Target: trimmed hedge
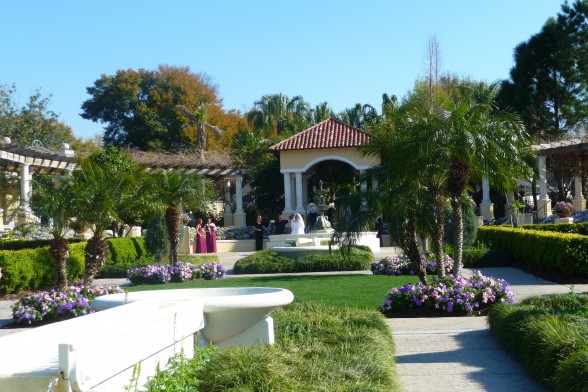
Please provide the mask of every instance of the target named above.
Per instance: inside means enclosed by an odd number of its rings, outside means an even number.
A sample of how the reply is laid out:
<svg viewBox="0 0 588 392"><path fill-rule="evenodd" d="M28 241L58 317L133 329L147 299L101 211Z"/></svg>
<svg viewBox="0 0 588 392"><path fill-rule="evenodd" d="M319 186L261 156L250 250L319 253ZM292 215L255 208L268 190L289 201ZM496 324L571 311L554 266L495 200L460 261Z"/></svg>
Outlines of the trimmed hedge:
<svg viewBox="0 0 588 392"><path fill-rule="evenodd" d="M516 306L501 304L497 304L490 309L488 320L491 332L505 349L522 362L531 376L555 390L564 392L585 391L588 384L588 319L578 315L538 306L530 305L528 301Z"/></svg>
<svg viewBox="0 0 588 392"><path fill-rule="evenodd" d="M353 247L349 255L343 256L340 251L335 251L330 255L310 255L295 259L282 256L271 250L263 250L241 259L236 263L233 270L235 274L258 274L281 273L306 272L343 271L369 270L373 259L372 251Z"/></svg>
<svg viewBox="0 0 588 392"><path fill-rule="evenodd" d="M500 249L512 256L515 262L520 262L536 266L547 272L558 272L566 276L583 277L588 277L588 236L560 233L555 232L491 226L492 227L481 227L478 232L478 241L493 249Z"/></svg>
<svg viewBox="0 0 588 392"><path fill-rule="evenodd" d="M57 280L57 271L50 254L48 246L16 250L0 250L0 265L3 275L0 281L0 295L17 293L26 290L38 290L53 286ZM127 269L132 265L142 256L146 254L144 238L140 237L114 238L108 240L110 251L105 265L110 266L117 270ZM83 277L85 269L85 251L86 241L77 241L69 244L68 273L68 279L75 280ZM28 241L36 244L41 241ZM105 277L110 275L100 274ZM122 267L117 268L118 264Z"/></svg>
<svg viewBox="0 0 588 392"><path fill-rule="evenodd" d="M49 246L51 240L39 239L41 240L20 240L0 241L0 250L12 250L33 249L45 247ZM75 238L68 239L70 244L85 242L85 239Z"/></svg>
<svg viewBox="0 0 588 392"><path fill-rule="evenodd" d="M565 233L572 234L578 234L588 236L588 222L583 223L571 224L543 224L523 225L522 228L528 230L550 231L555 232Z"/></svg>

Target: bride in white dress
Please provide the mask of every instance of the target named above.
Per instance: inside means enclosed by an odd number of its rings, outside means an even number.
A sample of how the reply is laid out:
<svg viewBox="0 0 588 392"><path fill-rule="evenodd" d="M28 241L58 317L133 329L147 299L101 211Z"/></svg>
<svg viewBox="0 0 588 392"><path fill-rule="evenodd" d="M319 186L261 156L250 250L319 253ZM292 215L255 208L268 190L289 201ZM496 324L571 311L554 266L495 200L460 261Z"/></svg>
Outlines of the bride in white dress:
<svg viewBox="0 0 588 392"><path fill-rule="evenodd" d="M292 234L305 234L305 226L304 221L302 217L299 213L296 213L293 218L292 222L291 223Z"/></svg>

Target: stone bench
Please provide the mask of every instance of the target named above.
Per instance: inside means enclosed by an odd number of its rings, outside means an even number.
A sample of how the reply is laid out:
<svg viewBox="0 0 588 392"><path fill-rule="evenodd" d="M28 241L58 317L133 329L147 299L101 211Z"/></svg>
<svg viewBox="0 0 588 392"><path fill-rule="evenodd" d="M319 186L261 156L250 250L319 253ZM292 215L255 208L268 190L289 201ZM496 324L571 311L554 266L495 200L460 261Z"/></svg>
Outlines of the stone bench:
<svg viewBox="0 0 588 392"><path fill-rule="evenodd" d="M224 289L197 289L169 290L115 294L97 298L92 305L101 311L81 317L39 327L0 338L0 390L4 392L51 391L61 392L80 391L121 391L129 384L135 368L140 363L139 385L143 384L155 371L157 364L164 369L169 358L181 352L191 358L196 344L205 345L213 343L223 346L235 344L273 343L273 322L268 315L275 307L289 304L293 299L293 294L287 290L267 288L228 288Z"/></svg>

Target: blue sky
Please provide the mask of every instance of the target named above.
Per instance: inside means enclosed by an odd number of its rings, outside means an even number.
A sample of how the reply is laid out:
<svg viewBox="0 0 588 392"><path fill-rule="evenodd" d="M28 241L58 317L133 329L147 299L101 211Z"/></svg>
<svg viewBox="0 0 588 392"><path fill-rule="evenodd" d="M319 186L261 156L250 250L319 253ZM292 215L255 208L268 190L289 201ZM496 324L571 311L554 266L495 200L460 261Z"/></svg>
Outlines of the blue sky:
<svg viewBox="0 0 588 392"><path fill-rule="evenodd" d="M17 103L22 104L39 87L44 96L52 95L50 109L59 114L61 119L73 129L75 136L88 138L102 131L102 125L82 119L80 106L89 97L85 90L103 74L111 75L120 69L154 69L160 64L189 67L193 73L204 72L217 84L226 109L249 110L262 95L280 93L290 96L302 95L312 106L327 100L336 113L359 102L380 108L382 92L404 97L417 79L425 75L427 63L426 48L430 36L435 34L440 44L442 71L477 80L491 82L506 78L512 65L514 47L539 31L546 20L560 12L562 0L499 0L489 1L451 0L313 1L226 1L160 1L144 0L56 1L4 0L1 8L0 39L0 85L17 85Z"/></svg>

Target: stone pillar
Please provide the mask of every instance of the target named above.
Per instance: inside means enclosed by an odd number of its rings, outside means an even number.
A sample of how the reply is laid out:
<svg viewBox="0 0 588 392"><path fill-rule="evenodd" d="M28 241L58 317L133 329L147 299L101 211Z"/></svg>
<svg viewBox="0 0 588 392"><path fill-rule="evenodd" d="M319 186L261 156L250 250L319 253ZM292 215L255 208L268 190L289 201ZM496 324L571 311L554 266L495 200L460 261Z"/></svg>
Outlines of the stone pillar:
<svg viewBox="0 0 588 392"><path fill-rule="evenodd" d="M480 211L482 216L484 220L490 221L494 219L494 215L493 204L490 199L490 189L488 177L484 177L482 181L482 187L483 197L482 201L480 205Z"/></svg>
<svg viewBox="0 0 588 392"><path fill-rule="evenodd" d="M539 168L539 187L540 193L539 198L537 202L537 207L538 219L544 219L552 214L551 207L551 200L549 199L547 185L546 160L546 156L538 156Z"/></svg>
<svg viewBox="0 0 588 392"><path fill-rule="evenodd" d="M303 207L306 213L306 206L307 206L309 202L308 197L308 178L307 178L304 176L303 175L302 182L302 189Z"/></svg>
<svg viewBox="0 0 588 392"><path fill-rule="evenodd" d="M233 215L234 221L234 225L241 227L246 225L245 213L243 209L243 178L240 170L236 175L236 210L234 216Z"/></svg>
<svg viewBox="0 0 588 392"><path fill-rule="evenodd" d="M292 193L291 184L291 178L290 173L283 173L284 179L284 187L285 207L283 213L283 215L287 216L293 212L292 205L292 201L291 197Z"/></svg>
<svg viewBox="0 0 588 392"><path fill-rule="evenodd" d="M575 176L574 179L574 197L572 202L574 207L575 212L576 211L582 211L586 209L586 200L583 196L582 189L582 178L579 176Z"/></svg>
<svg viewBox="0 0 588 392"><path fill-rule="evenodd" d="M231 197L230 188L231 184L230 180L227 179L225 183L225 192L224 215L224 226L233 226L234 223L233 218L232 208L231 201Z"/></svg>
<svg viewBox="0 0 588 392"><path fill-rule="evenodd" d="M20 206L17 213L17 227L26 225L35 221L35 219L30 209L29 200L31 189L31 184L30 168L29 164L25 162L20 165L21 172L20 179Z"/></svg>
<svg viewBox="0 0 588 392"><path fill-rule="evenodd" d="M511 215L515 215L515 210L514 212L512 206L515 200L514 199L514 195L513 191L509 190L507 191L506 192L506 203L504 207L505 213L505 217L510 217Z"/></svg>
<svg viewBox="0 0 588 392"><path fill-rule="evenodd" d="M296 172L295 174L296 188L296 212L304 214L305 210L303 203L302 190L302 172Z"/></svg>

